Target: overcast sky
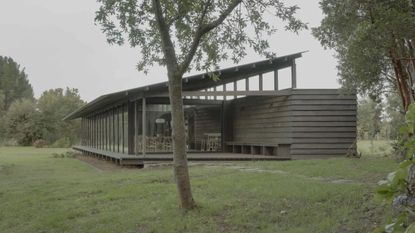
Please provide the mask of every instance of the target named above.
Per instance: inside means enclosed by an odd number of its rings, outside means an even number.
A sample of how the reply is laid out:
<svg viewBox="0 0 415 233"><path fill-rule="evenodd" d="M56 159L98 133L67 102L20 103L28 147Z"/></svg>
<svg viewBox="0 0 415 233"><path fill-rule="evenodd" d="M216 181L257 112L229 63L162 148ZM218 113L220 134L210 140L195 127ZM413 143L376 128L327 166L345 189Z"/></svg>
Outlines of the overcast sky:
<svg viewBox="0 0 415 233"><path fill-rule="evenodd" d="M82 98L88 101L107 93L163 81L167 79L164 67L153 67L147 76L137 71L135 66L139 58L138 50L130 48L126 45L122 47L108 45L99 27L94 24L94 18L98 5L95 0L0 0L0 55L11 57L25 68L35 92L35 96L39 97L43 91L54 88L62 87L78 88ZM310 51L297 61L298 77L298 88L338 88L336 62L332 51L325 51L309 31L303 31L298 35L281 30L270 39L272 50L280 56L307 50ZM285 2L299 5L301 9L297 17L308 23L310 27L318 26L323 16L318 5L318 0L289 0ZM257 61L265 58L252 53L242 60L240 64ZM280 82L282 87L288 87L289 71L281 71ZM221 64L221 68L232 66L230 62Z"/></svg>

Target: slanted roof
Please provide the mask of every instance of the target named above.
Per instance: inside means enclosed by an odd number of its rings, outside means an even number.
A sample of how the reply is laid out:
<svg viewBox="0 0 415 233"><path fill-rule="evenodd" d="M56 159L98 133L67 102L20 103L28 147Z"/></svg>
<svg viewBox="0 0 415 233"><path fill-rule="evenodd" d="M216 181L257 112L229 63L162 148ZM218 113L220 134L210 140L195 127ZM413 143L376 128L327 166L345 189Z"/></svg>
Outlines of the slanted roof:
<svg viewBox="0 0 415 233"><path fill-rule="evenodd" d="M183 91L194 91L207 89L236 81L252 76L290 67L296 59L301 57L303 52L293 54L269 59L247 64L232 67L218 70L214 72L219 78L219 80L214 80L206 73L205 73L184 77L182 81L183 87ZM168 81L159 83L121 91L103 95L84 105L64 118L64 120L70 120L89 115L93 113L117 104L149 96L155 97L159 94L162 96L168 93Z"/></svg>

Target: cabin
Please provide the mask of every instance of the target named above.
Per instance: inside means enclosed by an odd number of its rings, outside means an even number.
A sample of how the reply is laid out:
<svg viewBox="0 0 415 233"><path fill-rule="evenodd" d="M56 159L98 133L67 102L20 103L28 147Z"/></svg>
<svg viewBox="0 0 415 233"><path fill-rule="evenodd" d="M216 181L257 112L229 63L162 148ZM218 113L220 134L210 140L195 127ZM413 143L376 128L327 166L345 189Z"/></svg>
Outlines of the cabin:
<svg viewBox="0 0 415 233"><path fill-rule="evenodd" d="M338 89L297 89L296 59L301 57L303 53L298 53L265 60L183 78L183 100L186 126L186 141L189 160L202 161L216 160L221 161L246 160L278 160L323 158L356 153L356 118L357 102L356 94L344 93ZM84 154L110 160L122 165L140 165L147 161L172 161L172 137L170 107L167 82L155 84L103 95L87 104L65 117L65 120L81 119L81 127L80 144L72 147ZM279 89L279 73L280 69L291 69L291 88Z"/></svg>

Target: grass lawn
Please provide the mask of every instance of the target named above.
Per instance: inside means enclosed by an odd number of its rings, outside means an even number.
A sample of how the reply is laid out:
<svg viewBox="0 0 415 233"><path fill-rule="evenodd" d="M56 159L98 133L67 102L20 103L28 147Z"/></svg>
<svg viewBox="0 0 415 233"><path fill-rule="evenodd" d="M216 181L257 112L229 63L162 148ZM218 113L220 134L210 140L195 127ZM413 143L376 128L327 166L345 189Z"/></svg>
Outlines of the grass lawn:
<svg viewBox="0 0 415 233"><path fill-rule="evenodd" d="M194 197L200 208L185 214L178 208L176 191L170 167L135 169L123 169L99 170L86 163L74 158L53 158L52 153L66 151L62 149L44 149L1 147L0 152L0 232L164 232L282 232L286 233L367 232L383 219L382 215L387 208L381 207L373 194L375 184L397 165L392 158L370 156L359 159L335 159L281 162L256 162L193 164L190 170Z"/></svg>

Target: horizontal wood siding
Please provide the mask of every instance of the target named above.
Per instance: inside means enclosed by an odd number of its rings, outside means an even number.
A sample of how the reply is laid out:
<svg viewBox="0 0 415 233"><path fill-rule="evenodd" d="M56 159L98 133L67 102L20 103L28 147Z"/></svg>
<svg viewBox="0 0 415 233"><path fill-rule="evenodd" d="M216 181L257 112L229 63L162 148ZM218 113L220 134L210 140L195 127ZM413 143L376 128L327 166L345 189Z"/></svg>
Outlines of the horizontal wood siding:
<svg viewBox="0 0 415 233"><path fill-rule="evenodd" d="M356 124L357 104L356 95L344 95L335 90L334 91L324 90L302 90L300 89L293 92L290 103L295 103L295 109L292 110L293 115L301 119L301 124L309 126L292 126L292 132L296 132L292 134L291 158L307 158L307 156L315 157L342 155L346 155L350 149L355 149L354 143L357 135ZM319 108L318 110L303 111L308 108L312 105ZM325 122L325 126L317 124ZM320 104L314 105L317 100Z"/></svg>
<svg viewBox="0 0 415 233"><path fill-rule="evenodd" d="M289 96L277 96L249 97L233 100L233 141L237 142L252 143L259 143L276 145L281 144L291 144L290 155L293 158L315 157L333 155L345 155L352 146L356 138L356 116L357 106L356 95L347 95L341 94L338 90L302 89L294 89Z"/></svg>
<svg viewBox="0 0 415 233"><path fill-rule="evenodd" d="M195 109L194 122L194 136L195 142L200 142L203 138L205 133L221 133L221 107L216 106L214 107L203 107L197 108Z"/></svg>
<svg viewBox="0 0 415 233"><path fill-rule="evenodd" d="M278 96L256 97L251 97L241 98L233 101L233 142L254 143L271 145L286 144L291 144L292 137L290 115L289 96Z"/></svg>

